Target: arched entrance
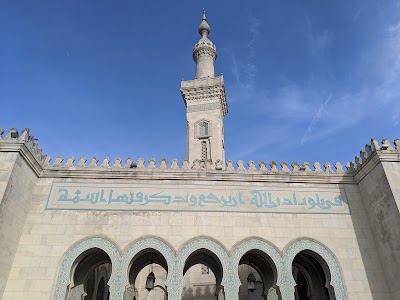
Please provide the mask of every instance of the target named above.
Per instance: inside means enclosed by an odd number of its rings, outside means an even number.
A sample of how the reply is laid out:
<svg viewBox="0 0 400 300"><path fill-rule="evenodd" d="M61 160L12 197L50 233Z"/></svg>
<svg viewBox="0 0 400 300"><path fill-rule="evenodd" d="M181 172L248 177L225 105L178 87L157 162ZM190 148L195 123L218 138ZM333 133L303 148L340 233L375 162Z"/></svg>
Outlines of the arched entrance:
<svg viewBox="0 0 400 300"><path fill-rule="evenodd" d="M331 274L330 273L329 268L323 258L316 253L310 250L303 250L296 255L293 261L292 268L293 277L296 282L295 293L295 300L317 300L321 299L326 300L335 300L334 290L330 283Z"/></svg>
<svg viewBox="0 0 400 300"><path fill-rule="evenodd" d="M277 270L275 264L267 254L260 250L252 249L244 254L240 260L238 266L239 278L241 282L241 285L239 289L239 300L259 300L263 299L268 300L279 300L279 290L276 284L277 280Z"/></svg>
<svg viewBox="0 0 400 300"><path fill-rule="evenodd" d="M138 300L167 300L168 296L166 283L168 271L167 261L161 253L155 249L147 248L137 253L131 261L129 271L130 297L126 295L125 299L130 300L134 298Z"/></svg>
<svg viewBox="0 0 400 300"><path fill-rule="evenodd" d="M283 265L282 270L283 271L281 291L283 299L288 299L292 300L299 299L303 300L314 299L348 300L341 271L337 259L327 247L314 240L308 239L300 239L293 242L287 247L282 260Z"/></svg>
<svg viewBox="0 0 400 300"><path fill-rule="evenodd" d="M211 250L201 248L191 253L186 260L183 270L184 279L185 285L183 289L182 296L182 300L192 300L196 299L209 300L224 299L224 292L221 284L223 276L223 268L219 259Z"/></svg>
<svg viewBox="0 0 400 300"><path fill-rule="evenodd" d="M85 251L74 260L72 270L71 282L67 299L72 300L94 300L92 299L101 300L109 300L109 288L107 284L111 276L112 268L111 259L105 251L97 248L92 248Z"/></svg>

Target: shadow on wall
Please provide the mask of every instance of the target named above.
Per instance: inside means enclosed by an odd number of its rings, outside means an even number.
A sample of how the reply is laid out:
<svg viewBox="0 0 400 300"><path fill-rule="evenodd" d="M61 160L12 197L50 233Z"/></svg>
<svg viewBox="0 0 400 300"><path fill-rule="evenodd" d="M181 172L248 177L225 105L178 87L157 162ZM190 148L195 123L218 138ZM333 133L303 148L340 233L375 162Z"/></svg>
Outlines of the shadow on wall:
<svg viewBox="0 0 400 300"><path fill-rule="evenodd" d="M352 266L352 273L353 278L357 278L368 282L368 287L363 287L366 291L371 293L373 300L392 299L398 299L391 296L389 286L386 280L387 272L383 271L386 266L382 265L378 248L385 243L390 243L387 238L390 231L385 221L384 213L394 209L393 204L390 204L389 194L391 190L389 185L384 175L379 173L384 171L381 164L375 167L357 186L351 187L351 191L345 190L349 194L349 198L353 200L350 204L352 210L352 214L351 218L358 245L348 245L346 252L346 259ZM352 298L352 291L348 290L349 297ZM397 261L393 258L393 265Z"/></svg>
<svg viewBox="0 0 400 300"><path fill-rule="evenodd" d="M346 186L346 192L353 201L350 203L352 211L352 222L358 245L350 245L346 250L346 258L352 266L352 277L356 280L369 282L367 287L364 283L363 290L370 292L373 300L390 299L400 299L400 229L400 222L399 207L396 202L400 196L399 176L400 170L399 156L400 148L400 140L396 139L392 145L388 139L383 139L381 144L373 138L370 145L365 145L365 151L360 151L360 156L355 157L355 163L349 162L350 170L358 184ZM352 292L348 291L351 299Z"/></svg>
<svg viewBox="0 0 400 300"><path fill-rule="evenodd" d="M194 289L190 287L191 288L184 289L182 300L192 300L196 299L209 300L215 300L216 298L215 293L214 295L213 289L211 289L210 285L208 285L201 287L199 286L195 288Z"/></svg>

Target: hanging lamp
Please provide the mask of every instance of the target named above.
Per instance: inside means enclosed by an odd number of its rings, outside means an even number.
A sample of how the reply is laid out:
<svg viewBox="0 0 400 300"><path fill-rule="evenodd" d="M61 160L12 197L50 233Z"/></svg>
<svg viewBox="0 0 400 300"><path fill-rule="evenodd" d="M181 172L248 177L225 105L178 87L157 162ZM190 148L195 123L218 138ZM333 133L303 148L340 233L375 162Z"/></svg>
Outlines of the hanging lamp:
<svg viewBox="0 0 400 300"><path fill-rule="evenodd" d="M256 289L255 284L256 286L256 279L253 273L251 272L250 272L247 278L248 289L251 293L255 291ZM249 268L251 268L250 261L250 253L248 258L249 264Z"/></svg>
<svg viewBox="0 0 400 300"><path fill-rule="evenodd" d="M247 280L248 285L248 289L250 292L254 292L256 289L255 285L256 281L256 279L253 273L252 272L248 275Z"/></svg>
<svg viewBox="0 0 400 300"><path fill-rule="evenodd" d="M150 271L147 277L146 282L146 286L145 288L150 292L153 288L154 290L155 280L155 276L153 270L153 265L152 267L153 261L153 254L152 252L151 258L151 262L149 271Z"/></svg>

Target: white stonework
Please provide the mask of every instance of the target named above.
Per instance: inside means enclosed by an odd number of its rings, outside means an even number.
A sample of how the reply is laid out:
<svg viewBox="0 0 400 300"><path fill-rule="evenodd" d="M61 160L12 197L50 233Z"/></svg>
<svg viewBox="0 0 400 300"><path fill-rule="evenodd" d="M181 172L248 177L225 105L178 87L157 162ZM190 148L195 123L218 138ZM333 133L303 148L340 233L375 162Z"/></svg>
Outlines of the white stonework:
<svg viewBox="0 0 400 300"><path fill-rule="evenodd" d="M199 32L202 37L193 49L193 58L196 63L196 79L181 82L181 91L183 99L187 109L187 159L191 161L200 160L203 168L207 160L213 162L220 161L223 169L225 165L224 132L223 119L228 111L223 76L215 77L214 70L214 63L217 54L215 46L207 37L211 30L206 20L205 14L203 11L203 18L199 28Z"/></svg>
<svg viewBox="0 0 400 300"><path fill-rule="evenodd" d="M154 160L110 158L57 158L52 161L38 146L28 129L19 132L13 128L6 134L0 129L0 297L4 300L82 299L119 300L147 299L168 300L216 299L239 300L267 299L298 300L305 295L311 299L388 300L400 299L400 141L379 143L374 139L344 171L341 165L275 162L225 162L222 119L227 110L222 76L182 82L181 90L188 110L188 158L182 162L161 160L159 164ZM206 161L201 160L201 141L208 141L211 148ZM209 122L208 137L201 136L196 128L203 121ZM254 275L254 290L247 285L249 272ZM154 272L154 284L146 287L148 276ZM209 30L204 19L200 31Z"/></svg>

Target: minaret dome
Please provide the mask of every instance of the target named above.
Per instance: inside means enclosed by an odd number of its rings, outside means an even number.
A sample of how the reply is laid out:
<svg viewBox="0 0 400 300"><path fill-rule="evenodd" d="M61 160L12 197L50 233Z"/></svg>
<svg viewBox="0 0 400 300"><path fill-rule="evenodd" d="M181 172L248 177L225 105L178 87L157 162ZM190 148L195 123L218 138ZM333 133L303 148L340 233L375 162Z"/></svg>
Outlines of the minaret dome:
<svg viewBox="0 0 400 300"><path fill-rule="evenodd" d="M203 8L203 15L201 24L200 24L198 29L199 33L202 37L206 37L210 34L211 30L211 29L206 19L205 11Z"/></svg>

